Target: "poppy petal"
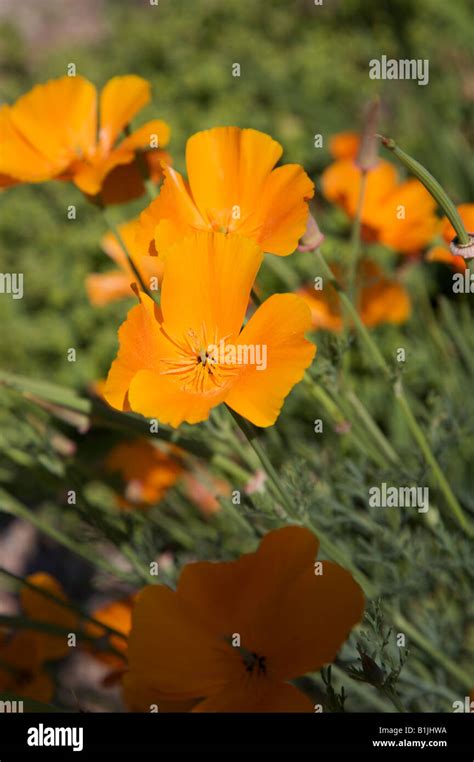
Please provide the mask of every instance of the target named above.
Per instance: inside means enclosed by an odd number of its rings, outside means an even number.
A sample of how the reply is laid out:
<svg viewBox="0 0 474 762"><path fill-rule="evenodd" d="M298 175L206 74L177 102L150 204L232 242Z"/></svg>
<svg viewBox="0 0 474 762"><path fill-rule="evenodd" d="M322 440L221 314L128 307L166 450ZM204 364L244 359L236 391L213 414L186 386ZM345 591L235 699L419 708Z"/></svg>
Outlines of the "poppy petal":
<svg viewBox="0 0 474 762"><path fill-rule="evenodd" d="M219 127L196 133L187 141L186 152L186 162L190 187L193 199L206 222L214 228L221 226L227 228L231 225L233 207L238 206L241 221L254 212L264 182L282 154L282 146L265 133L250 129L240 129L236 127Z"/></svg>
<svg viewBox="0 0 474 762"><path fill-rule="evenodd" d="M311 327L311 315L308 307L302 298L294 294L276 294L267 299L256 311L239 336L239 344L258 346L266 348L267 361L265 369L259 369L258 365L249 366L242 371L226 400L227 404L240 414L258 426L266 427L271 425L276 421L284 401L294 385L300 381L315 355L316 349L315 345L305 339L304 335Z"/></svg>
<svg viewBox="0 0 474 762"><path fill-rule="evenodd" d="M271 713L314 712L314 706L310 699L298 689L289 684L265 679L264 690L250 690L249 686L243 687L239 692L234 685L226 687L222 692L199 703L191 710L196 713L209 712L261 713Z"/></svg>
<svg viewBox="0 0 474 762"><path fill-rule="evenodd" d="M55 624L74 632L78 625L78 617L69 609L60 605L38 592L25 586L21 589L20 597L21 605L28 617L34 620ZM69 653L66 635L57 636L38 632L36 635L40 648L41 657L43 661L62 658ZM27 577L27 581L32 583L58 598L65 601L67 600L61 585L50 574L39 572Z"/></svg>
<svg viewBox="0 0 474 762"><path fill-rule="evenodd" d="M170 129L167 123L162 120L156 120L148 121L128 136L120 143L119 148L126 150L138 150L136 149L151 150L160 148L168 144L170 136Z"/></svg>
<svg viewBox="0 0 474 762"><path fill-rule="evenodd" d="M9 111L12 122L16 128L33 147L38 152L51 162L56 174L64 170L70 162L79 156L86 155L94 150L97 126L97 91L92 83L80 76L71 77L66 76L37 86L18 99Z"/></svg>
<svg viewBox="0 0 474 762"><path fill-rule="evenodd" d="M104 150L109 151L120 133L130 122L134 117L150 100L150 84L144 79L135 75L115 76L108 81L102 90L100 97L100 131L99 140Z"/></svg>

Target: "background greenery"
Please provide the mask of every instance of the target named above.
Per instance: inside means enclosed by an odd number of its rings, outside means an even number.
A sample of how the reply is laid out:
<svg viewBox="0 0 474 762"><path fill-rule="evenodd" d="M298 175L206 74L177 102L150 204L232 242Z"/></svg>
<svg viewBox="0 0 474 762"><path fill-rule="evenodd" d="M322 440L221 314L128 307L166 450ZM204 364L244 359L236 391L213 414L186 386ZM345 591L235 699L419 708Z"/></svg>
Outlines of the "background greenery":
<svg viewBox="0 0 474 762"><path fill-rule="evenodd" d="M411 0L327 0L318 8L309 0L255 2L248 0L160 0L159 6L115 0L102 6L98 38L70 43L67 36L35 51L11 18L0 26L0 97L9 103L36 83L65 74L68 62L99 86L116 74L137 73L153 83L153 102L139 116L138 123L156 115L168 121L172 128L171 153L181 171L186 138L196 130L227 123L265 130L284 145L284 161L302 163L318 185L319 172L329 163L328 139L334 132L357 128L364 103L377 92L383 98L383 131L430 168L458 204L472 196L472 110L474 87L470 1ZM437 658L413 642L397 688L408 709L451 711L452 702L468 688L439 660L444 654L467 675L474 635L471 624L473 570L466 539L446 513L446 507L394 404L390 389L358 344L320 333L313 376L340 411L334 419L308 388L301 385L286 404L278 428L264 437L271 456L295 495L303 515L311 516L373 581L382 600L386 626L397 626L397 611L412 620L438 654ZM53 183L9 189L0 198L0 270L25 273L25 299L0 298L0 367L4 370L58 383L82 391L106 373L117 346L116 329L133 301L127 300L98 309L90 307L83 284L87 274L111 266L98 245L106 226L97 209L87 203L72 185ZM204 522L179 492L152 511L151 523L140 516L117 517L97 467L113 439L102 429L85 434L52 421L31 402L0 387L0 479L3 510L18 514L18 503L82 543L111 541L140 560L130 572L132 583L140 579L139 566L160 549L173 549L177 565L191 557L232 557L253 545L256 535L275 525L270 499L258 495L241 509L251 525L243 526L227 504L216 519ZM471 466L474 450L472 295L452 297L449 272L442 266L419 264L407 268L403 277L415 303L411 320L403 328L381 327L373 335L396 373L394 353L402 345L409 359L402 371L416 414L465 511L474 514ZM382 483L431 485L433 506L426 518L415 512L382 513L367 507L367 488ZM397 81L375 82L368 78L368 60L385 56L430 59L430 85ZM316 206L319 224L328 235L325 252L343 259L348 253L348 222L317 195ZM350 710L391 708L386 697L344 678ZM398 460L386 459L365 427L351 392L364 403L397 452ZM89 597L83 581L93 575L88 561L75 585L68 571L72 556L65 551L56 565L75 597ZM76 480L87 485L87 503L74 511L64 506L64 487ZM50 443L58 430L75 440L80 458L66 459ZM291 260L295 283L318 273L311 254ZM389 674L393 664L380 648L380 619L369 637L373 653ZM288 288L270 268L264 268L262 286L268 292ZM115 220L127 220L144 206L145 200L113 209ZM215 436L215 419L193 434L209 444ZM393 254L372 248L390 268L397 260ZM313 434L314 418L325 420L324 434ZM77 220L67 221L67 205L77 205ZM314 149L314 134L324 135L324 149ZM67 348L77 349L77 363L67 362ZM344 435L336 423L349 420L353 428ZM355 658L354 640L348 650L343 667ZM241 78L231 77L234 62L241 64ZM350 377L342 370L350 354ZM104 585L100 572L92 582Z"/></svg>

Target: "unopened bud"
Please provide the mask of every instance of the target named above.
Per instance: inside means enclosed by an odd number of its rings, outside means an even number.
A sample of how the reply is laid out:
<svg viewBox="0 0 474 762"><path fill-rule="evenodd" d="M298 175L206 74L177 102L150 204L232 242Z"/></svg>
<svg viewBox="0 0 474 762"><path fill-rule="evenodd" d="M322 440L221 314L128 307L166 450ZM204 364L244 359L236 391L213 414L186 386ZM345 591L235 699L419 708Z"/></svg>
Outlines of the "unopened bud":
<svg viewBox="0 0 474 762"><path fill-rule="evenodd" d="M314 251L321 245L324 239L324 236L321 232L314 217L309 213L306 230L302 237L298 246L298 251L303 252Z"/></svg>
<svg viewBox="0 0 474 762"><path fill-rule="evenodd" d="M459 244L457 235L452 241L449 246L451 253L455 256L460 256L465 259L469 259L474 258L474 233L468 233L469 241L467 244Z"/></svg>
<svg viewBox="0 0 474 762"><path fill-rule="evenodd" d="M364 122L359 149L355 162L358 167L364 172L372 169L378 164L378 143L376 134L380 112L380 100L377 98L370 102L366 110Z"/></svg>

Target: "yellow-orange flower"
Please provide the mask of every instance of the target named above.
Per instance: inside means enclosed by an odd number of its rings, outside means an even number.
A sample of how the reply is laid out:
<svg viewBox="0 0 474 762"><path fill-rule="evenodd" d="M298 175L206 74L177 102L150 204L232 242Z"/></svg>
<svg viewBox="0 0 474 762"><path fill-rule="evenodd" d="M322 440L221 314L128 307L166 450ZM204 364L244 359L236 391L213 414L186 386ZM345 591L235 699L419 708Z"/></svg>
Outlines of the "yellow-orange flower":
<svg viewBox="0 0 474 762"><path fill-rule="evenodd" d="M216 233L195 233L164 252L164 273L161 294L161 311L147 295L141 294L140 303L130 311L119 332L120 350L109 372L104 392L105 399L114 408L133 411L176 427L182 422L196 423L207 418L212 407L225 402L234 410L258 426L271 426L278 416L285 397L302 376L315 355L315 346L303 337L311 325L309 309L301 298L294 294L275 294L263 303L242 329L252 286L263 257L260 248L250 239ZM259 364L257 355L264 359Z"/></svg>
<svg viewBox="0 0 474 762"><path fill-rule="evenodd" d="M0 634L0 691L8 691L20 696L45 702L50 700L54 689L52 680L43 669L45 663L63 658L69 653L66 635L56 635L33 629ZM36 621L59 626L73 632L77 629L78 619L73 612L25 585L20 592L20 602L25 615L29 618ZM41 588L58 598L67 601L61 586L50 574L39 572L27 577L27 581Z"/></svg>
<svg viewBox="0 0 474 762"><path fill-rule="evenodd" d="M170 166L165 168L165 179L159 196L141 215L142 232L139 239L144 251L155 249L159 252L194 231L216 231L239 234L251 238L265 251L284 256L292 253L305 230L308 213L307 200L314 195L314 184L299 165L290 164L274 168L282 153L282 146L267 135L252 129L240 129L236 127L220 127L197 133L188 140L186 150L188 182Z"/></svg>
<svg viewBox="0 0 474 762"><path fill-rule="evenodd" d="M308 529L291 526L267 533L257 551L232 562L200 562L187 565L182 571L176 593L161 585L147 586L137 597L129 640L129 671L124 678L124 699L131 710L147 711L153 703L161 712L173 708L203 712L314 712L313 702L288 682L306 673L316 671L333 660L355 624L361 619L364 608L364 598L361 590L347 571L332 562L324 561L320 570L314 566L319 541ZM188 702L188 706L180 706L179 702Z"/></svg>
<svg viewBox="0 0 474 762"><path fill-rule="evenodd" d="M169 126L161 120L151 120L121 140L120 135L137 113L150 100L150 84L136 75L113 77L103 88L99 99L95 86L82 76L65 76L36 86L10 106L0 107L0 175L5 186L17 182L39 182L52 179L70 179L87 195L95 196L100 192L106 180L114 169L132 164L138 151L146 151L166 145L169 139Z"/></svg>
<svg viewBox="0 0 474 762"><path fill-rule="evenodd" d="M92 304L96 306L101 306L134 294L130 285L136 281L136 276L130 264L123 248L113 233L109 232L103 238L101 244L106 254L117 264L119 269L110 270L103 273L93 273L87 277L86 282L87 293ZM145 255L138 247L136 241L136 233L138 225L138 220L133 220L118 226L118 231L144 283L150 288L154 285L154 291L161 282L163 271L163 263L158 257Z"/></svg>
<svg viewBox="0 0 474 762"><path fill-rule="evenodd" d="M461 256L453 255L449 249L449 245L457 235L449 220L445 216L442 221L441 233L446 245L439 245L434 247L427 253L426 258L429 261L434 261L443 262L449 265L454 269L460 272L464 272L467 267L466 260ZM468 232L474 231L474 203L467 203L459 206L457 208L465 227Z"/></svg>
<svg viewBox="0 0 474 762"><path fill-rule="evenodd" d="M358 294L357 309L360 317L365 325L371 328L383 323L401 324L409 318L411 310L410 298L406 290L398 281L388 278L377 264L369 260L364 260L359 264L357 274L357 284ZM311 311L313 328L323 329L335 332L343 331L344 323L343 309L337 292L329 285L322 290L315 290L311 284L303 288L298 292L305 300ZM343 275L340 267L334 264L331 268L339 282L343 281Z"/></svg>
<svg viewBox="0 0 474 762"><path fill-rule="evenodd" d="M121 442L112 449L106 458L105 465L106 470L111 473L119 473L125 483L125 498L120 500L120 506L127 508L138 506L148 506L158 502L170 487L174 485L182 472L183 468L176 456L169 452L164 452L145 439L136 439L136 440Z"/></svg>
<svg viewBox="0 0 474 762"><path fill-rule="evenodd" d="M366 241L377 241L401 253L408 254L415 254L428 245L435 235L439 227L439 221L435 214L436 204L432 197L419 181L412 178L400 183L395 167L387 161L380 160L374 168L368 171L361 214L362 234ZM356 139L349 141L345 133L342 149L336 145L336 160L323 173L321 179L323 192L327 199L341 206L351 218L356 215L358 205L362 174L354 159L357 151L358 143Z"/></svg>

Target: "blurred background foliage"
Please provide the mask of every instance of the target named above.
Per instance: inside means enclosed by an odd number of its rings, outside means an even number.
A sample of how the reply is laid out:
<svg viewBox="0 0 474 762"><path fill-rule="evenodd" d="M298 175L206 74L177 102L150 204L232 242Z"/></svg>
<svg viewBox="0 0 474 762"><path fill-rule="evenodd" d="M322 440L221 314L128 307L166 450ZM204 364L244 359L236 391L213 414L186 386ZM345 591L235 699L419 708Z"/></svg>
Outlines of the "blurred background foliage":
<svg viewBox="0 0 474 762"><path fill-rule="evenodd" d="M301 162L317 184L316 211L329 257L347 257L349 225L342 214L326 205L319 192L318 174L329 163L328 138L337 131L359 128L363 105L376 93L382 97L382 130L437 175L456 203L471 200L473 183L472 153L474 84L470 0L390 0L327 0L316 8L312 0L160 0L155 8L143 2L37 3L47 14L28 18L10 2L0 2L0 100L10 102L33 85L64 74L69 63L99 86L117 74L136 73L151 81L154 98L136 123L160 116L172 126L170 149L175 166L183 171L185 139L199 129L230 124L264 130L284 145L284 162ZM269 431L265 440L274 463L297 495L302 514L310 515L375 583L386 607L389 626L397 610L416 620L425 637L463 669L467 669L474 637L470 624L474 573L466 540L446 515L442 496L432 489L432 508L426 518L414 511L384 513L367 507L367 488L380 483L431 485L430 475L393 403L387 385L358 344L319 331L313 377L337 405L342 419L336 421L302 383L284 407L277 431ZM56 526L84 548L92 542L113 545L134 561L118 586L129 590L143 579L143 566L159 552L173 550L170 579L189 558L229 558L254 546L256 536L275 525L270 500L262 494L245 500L239 515L226 499L219 514L204 521L179 488L149 513L120 514L113 509L113 481L103 482L99 466L117 435L100 428L84 434L79 421L56 423L32 402L0 387L0 465L1 505L6 512L21 517L19 505L32 509L43 526ZM24 273L25 299L0 298L0 369L85 391L106 372L117 348L116 330L134 300L91 308L84 285L87 274L111 267L98 242L107 229L100 214L70 183L12 187L0 197L0 271ZM402 372L417 416L465 511L473 515L472 468L474 437L472 295L453 296L447 267L420 263L407 268L402 277L413 299L413 316L404 327L380 326L373 334L395 373ZM409 709L449 711L461 688L454 677L421 649L402 672L399 692ZM25 572L41 563L59 576L72 596L80 600L111 584L107 570L99 569L88 592L95 560L83 555L79 568L72 559L77 547L54 553L49 543L26 562ZM371 81L367 62L381 56L430 60L430 82L425 88L409 81ZM396 461L387 460L361 422L357 399L363 402L396 451ZM295 281L304 281L319 273L310 254L292 258ZM65 484L88 484L80 507L65 505ZM264 268L261 283L266 293L286 288L274 270ZM112 210L116 221L128 220L147 204L145 199ZM364 690L348 703L351 709L377 708ZM199 427L204 441L212 442L219 419ZM391 268L397 257L375 246L371 251ZM393 361L397 347L405 347L408 360L402 369ZM313 433L315 418L324 418L324 433ZM77 220L67 220L67 207L77 205ZM343 370L348 352L352 361L349 380ZM314 135L323 134L324 148L314 148ZM67 349L76 348L77 362L67 362ZM241 78L232 77L232 63L241 64ZM235 474L226 474L235 489L242 487ZM78 457L68 455L68 441L73 441ZM356 658L354 640L346 658ZM391 708L383 697L378 708Z"/></svg>

